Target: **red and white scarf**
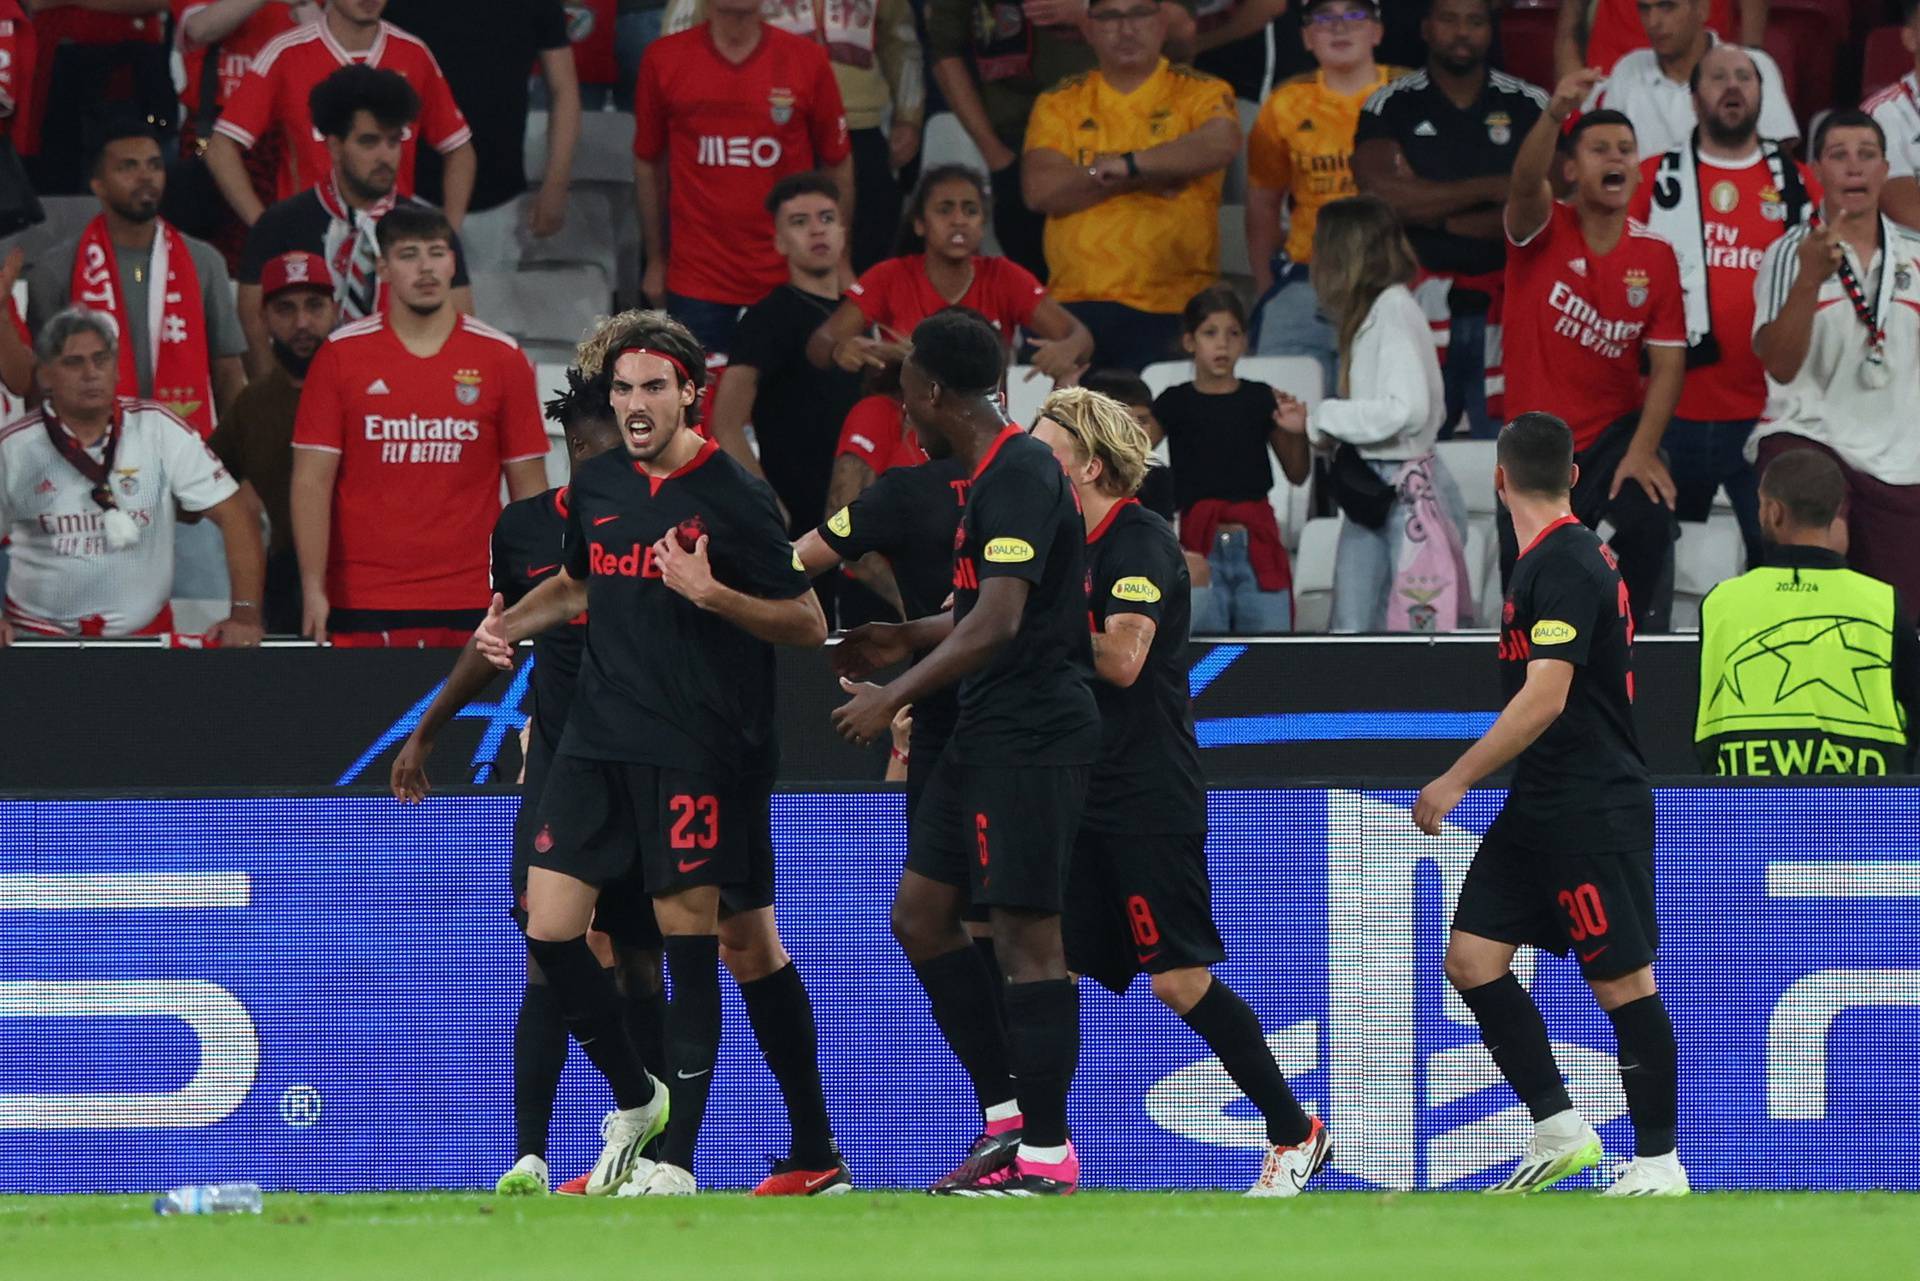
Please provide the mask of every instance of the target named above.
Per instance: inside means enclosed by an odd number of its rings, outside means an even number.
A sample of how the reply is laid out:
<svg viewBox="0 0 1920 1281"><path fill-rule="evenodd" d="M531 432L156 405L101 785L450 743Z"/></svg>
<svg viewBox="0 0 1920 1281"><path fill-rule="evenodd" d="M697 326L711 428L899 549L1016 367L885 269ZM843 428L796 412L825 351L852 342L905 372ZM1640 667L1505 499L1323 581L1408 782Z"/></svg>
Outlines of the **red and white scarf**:
<svg viewBox="0 0 1920 1281"><path fill-rule="evenodd" d="M167 222L158 219L148 269L148 313L145 318L153 385L151 399L162 404L206 438L215 426L209 353L201 284L184 236ZM80 237L70 284L71 299L110 316L118 329L118 396L141 399L132 329L118 270L116 252L102 213L90 222Z"/></svg>
<svg viewBox="0 0 1920 1281"><path fill-rule="evenodd" d="M354 209L339 190L335 176L331 174L313 189L331 219L323 240L323 252L334 278L336 299L342 310L342 323L376 314L383 307L384 291L375 271L378 255L376 228L379 220L394 207L397 197L394 192L364 209Z"/></svg>

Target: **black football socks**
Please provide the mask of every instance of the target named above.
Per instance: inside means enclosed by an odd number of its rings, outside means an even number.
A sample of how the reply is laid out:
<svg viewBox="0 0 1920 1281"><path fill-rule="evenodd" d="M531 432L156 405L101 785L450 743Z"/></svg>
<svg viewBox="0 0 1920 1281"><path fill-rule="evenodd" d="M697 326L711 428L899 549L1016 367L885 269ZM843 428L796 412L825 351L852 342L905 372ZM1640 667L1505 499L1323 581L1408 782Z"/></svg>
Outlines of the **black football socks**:
<svg viewBox="0 0 1920 1281"><path fill-rule="evenodd" d="M1212 1049L1232 1080L1259 1110L1265 1121L1268 1143L1279 1146L1292 1146L1305 1140L1311 1132L1311 1122L1299 1104L1268 1045L1255 1012L1229 986L1215 978L1201 999L1181 1018Z"/></svg>
<svg viewBox="0 0 1920 1281"><path fill-rule="evenodd" d="M1477 1021L1482 1041L1500 1071L1537 1122L1571 1109L1572 1105L1553 1055L1545 1024L1530 994L1510 971L1495 981L1459 993Z"/></svg>
<svg viewBox="0 0 1920 1281"><path fill-rule="evenodd" d="M653 1084L628 1036L622 1019L621 1000L610 970L603 968L581 935L565 941L527 939L528 950L551 987L570 1032L609 1083L618 1109L626 1110L646 1105L653 1097Z"/></svg>
<svg viewBox="0 0 1920 1281"><path fill-rule="evenodd" d="M1074 982L1065 978L1006 985L1007 1036L1016 1090L1023 1118L1021 1138L1023 1148L1057 1148L1068 1142L1067 1100L1080 1049L1079 998Z"/></svg>
<svg viewBox="0 0 1920 1281"><path fill-rule="evenodd" d="M741 994L759 1048L782 1093L792 1130L791 1158L807 1169L827 1169L839 1159L825 1102L818 1060L816 1024L808 993L792 961L774 973L739 986Z"/></svg>
<svg viewBox="0 0 1920 1281"><path fill-rule="evenodd" d="M560 1008L549 984L528 982L524 988L514 1028L513 1051L513 1102L517 1155L546 1156L555 1091L567 1056L568 1032Z"/></svg>
<svg viewBox="0 0 1920 1281"><path fill-rule="evenodd" d="M1678 1058L1677 1043L1671 1020L1660 996L1656 993L1608 1011L1618 1042L1618 1069L1635 1131L1636 1157L1659 1157L1674 1152L1677 1146L1677 1090Z"/></svg>
<svg viewBox="0 0 1920 1281"><path fill-rule="evenodd" d="M982 1112L1016 1097L1009 1062L1008 1040L992 987L1002 981L997 973L989 970L978 948L969 945L914 964L915 971L930 1000L935 1021L972 1082Z"/></svg>
<svg viewBox="0 0 1920 1281"><path fill-rule="evenodd" d="M721 1037L722 1013L718 972L719 946L717 935L669 935L665 940L666 963L672 982L672 999L666 1008L665 1045L672 1104L661 1159L691 1172L698 1131L704 1117Z"/></svg>
<svg viewBox="0 0 1920 1281"><path fill-rule="evenodd" d="M638 993L630 989L623 994L623 1020L629 1037L646 1069L663 1080L666 1074L664 1025L666 1005L664 992L649 988Z"/></svg>
<svg viewBox="0 0 1920 1281"><path fill-rule="evenodd" d="M990 989L996 1014L1004 1029L1005 1023L1004 992L1005 986L1005 977L998 964L994 939L990 936L972 937L972 945L981 956L987 971L991 978Z"/></svg>

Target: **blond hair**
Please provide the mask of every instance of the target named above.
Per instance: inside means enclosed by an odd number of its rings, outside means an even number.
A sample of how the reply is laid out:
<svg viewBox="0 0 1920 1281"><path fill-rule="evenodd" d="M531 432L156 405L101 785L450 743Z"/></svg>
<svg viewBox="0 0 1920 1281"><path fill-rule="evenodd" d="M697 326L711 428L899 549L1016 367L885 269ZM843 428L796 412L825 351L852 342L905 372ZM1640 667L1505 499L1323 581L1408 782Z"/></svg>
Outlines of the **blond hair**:
<svg viewBox="0 0 1920 1281"><path fill-rule="evenodd" d="M676 345L683 348L689 345L698 350L698 343L684 327L663 311L644 309L630 309L615 315L598 319L589 333L576 347L573 364L589 378L598 377L610 356L616 355L625 344L623 340L637 331L666 332L683 336L688 342ZM684 362L686 351L677 349L674 354ZM704 359L694 363L704 369Z"/></svg>
<svg viewBox="0 0 1920 1281"><path fill-rule="evenodd" d="M1317 215L1310 280L1321 307L1336 332L1340 359L1339 396L1350 395L1350 365L1354 338L1379 295L1394 284L1409 285L1419 272L1415 253L1390 205L1372 196L1357 196L1334 201L1322 207Z"/></svg>
<svg viewBox="0 0 1920 1281"><path fill-rule="evenodd" d="M1046 398L1034 422L1044 417L1060 425L1073 439L1079 453L1090 461L1100 461L1102 469L1098 484L1104 491L1126 497L1136 493L1145 478L1151 444L1147 434L1124 405L1107 395L1081 387L1058 388Z"/></svg>

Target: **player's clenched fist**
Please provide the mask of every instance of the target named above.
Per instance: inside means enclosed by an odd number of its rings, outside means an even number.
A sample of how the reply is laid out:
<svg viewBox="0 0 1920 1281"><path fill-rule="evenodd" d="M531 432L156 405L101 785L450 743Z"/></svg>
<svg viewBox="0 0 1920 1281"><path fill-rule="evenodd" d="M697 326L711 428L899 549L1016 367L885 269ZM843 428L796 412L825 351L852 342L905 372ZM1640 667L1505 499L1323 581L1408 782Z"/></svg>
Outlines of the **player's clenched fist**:
<svg viewBox="0 0 1920 1281"><path fill-rule="evenodd" d="M703 607L715 584L708 555L709 537L704 534L698 536L691 550L684 549L675 532L671 531L654 544L653 551L655 562L665 586L696 605Z"/></svg>
<svg viewBox="0 0 1920 1281"><path fill-rule="evenodd" d="M1440 836L1446 818L1459 804L1465 792L1465 787L1454 782L1449 775L1430 782L1420 793L1413 810L1413 821L1421 831L1430 836Z"/></svg>
<svg viewBox="0 0 1920 1281"><path fill-rule="evenodd" d="M494 593L487 615L476 629L473 640L477 651L495 666L503 670L510 669L513 664L513 644L508 638L504 617L505 608L503 595Z"/></svg>

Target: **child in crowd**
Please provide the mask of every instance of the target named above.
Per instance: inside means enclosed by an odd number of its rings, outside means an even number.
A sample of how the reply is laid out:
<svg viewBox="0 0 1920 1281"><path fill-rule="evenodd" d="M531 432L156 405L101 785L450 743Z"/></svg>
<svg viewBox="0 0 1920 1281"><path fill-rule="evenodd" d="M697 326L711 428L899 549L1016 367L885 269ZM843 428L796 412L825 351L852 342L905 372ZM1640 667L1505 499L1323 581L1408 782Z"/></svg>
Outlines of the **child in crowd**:
<svg viewBox="0 0 1920 1281"><path fill-rule="evenodd" d="M950 306L964 306L982 314L1011 347L1017 331L1024 330L1033 345L1027 362L1056 382L1069 382L1089 361L1094 341L1084 324L1053 299L1034 275L1009 259L979 253L988 229L989 198L984 176L963 164L931 167L922 177L903 216L897 256L877 264L853 283L845 299L809 340L807 357L822 369L834 363L851 373L903 360L906 338L923 319Z"/></svg>
<svg viewBox="0 0 1920 1281"><path fill-rule="evenodd" d="M1312 286L1337 338L1339 361L1338 394L1312 408L1282 393L1278 421L1285 431L1337 455L1329 474L1343 515L1335 561L1331 622L1334 632L1448 631L1473 620L1473 600L1464 557L1465 506L1455 481L1433 450L1445 413L1444 386L1429 324L1408 287L1419 269L1413 250L1389 205L1371 196L1335 200L1321 209L1314 234Z"/></svg>
<svg viewBox="0 0 1920 1281"><path fill-rule="evenodd" d="M1211 586L1193 592L1192 630L1196 633L1268 634L1290 631L1292 626L1291 569L1269 496L1273 481L1267 458L1269 449L1292 484L1306 481L1310 454L1304 435L1284 430L1279 423L1280 396L1270 385L1237 377L1236 366L1247 350L1246 310L1231 286L1213 285L1190 300L1183 313L1183 346L1194 358L1194 381L1168 389L1153 402L1152 414L1168 442L1182 546L1209 561Z"/></svg>

